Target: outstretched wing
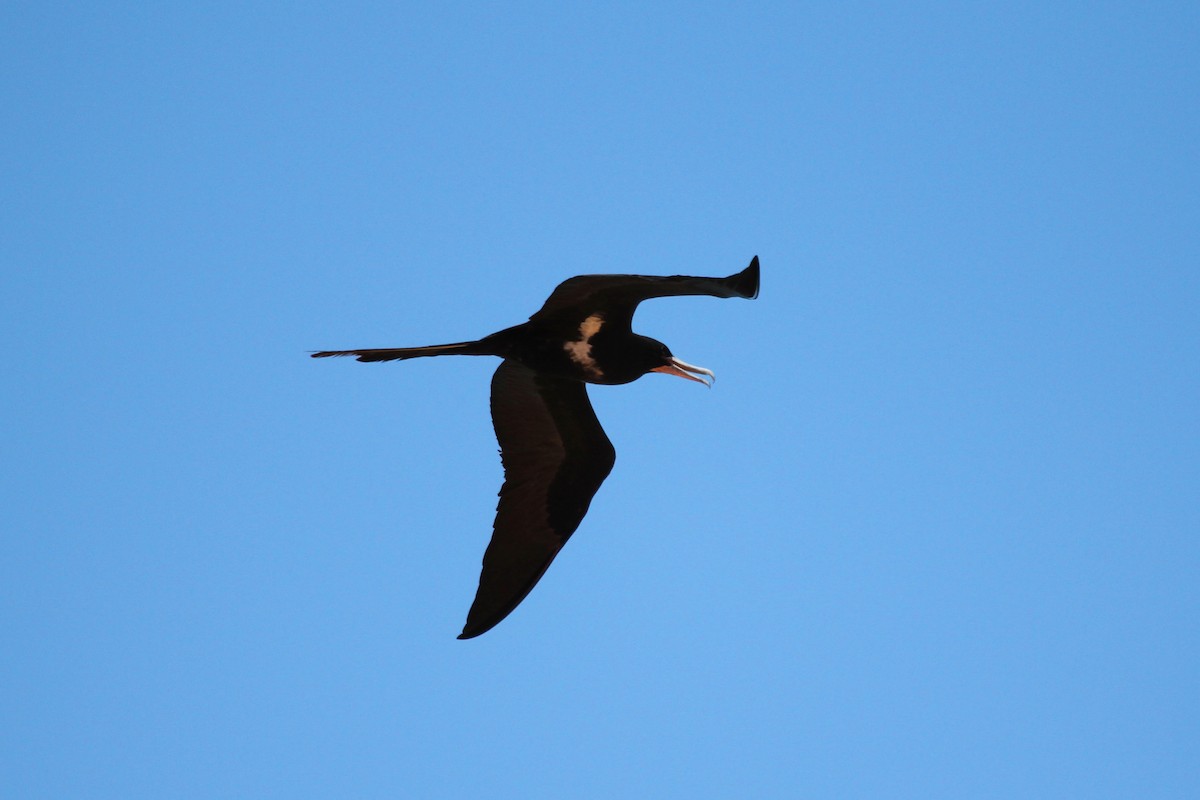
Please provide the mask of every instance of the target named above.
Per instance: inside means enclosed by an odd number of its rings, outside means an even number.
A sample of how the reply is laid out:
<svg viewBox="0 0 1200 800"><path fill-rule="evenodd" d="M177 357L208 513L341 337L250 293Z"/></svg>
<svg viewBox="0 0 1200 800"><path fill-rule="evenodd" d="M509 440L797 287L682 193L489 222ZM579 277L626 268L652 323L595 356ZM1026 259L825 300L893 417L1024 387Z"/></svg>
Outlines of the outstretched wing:
<svg viewBox="0 0 1200 800"><path fill-rule="evenodd" d="M596 417L582 382L546 375L506 359L496 371L491 385L491 412L505 472L492 538L484 555L479 587L460 639L472 638L489 630L506 617L534 587L564 544L581 523L592 499L615 463L615 452Z"/></svg>
<svg viewBox="0 0 1200 800"><path fill-rule="evenodd" d="M570 278L556 287L541 309L529 319L536 321L567 316L582 320L594 314L600 314L611 320L630 320L638 304L644 300L658 297L688 295L705 295L726 298L730 297L755 298L759 290L759 261L756 255L743 271L724 278L680 276L607 275L587 275Z"/></svg>

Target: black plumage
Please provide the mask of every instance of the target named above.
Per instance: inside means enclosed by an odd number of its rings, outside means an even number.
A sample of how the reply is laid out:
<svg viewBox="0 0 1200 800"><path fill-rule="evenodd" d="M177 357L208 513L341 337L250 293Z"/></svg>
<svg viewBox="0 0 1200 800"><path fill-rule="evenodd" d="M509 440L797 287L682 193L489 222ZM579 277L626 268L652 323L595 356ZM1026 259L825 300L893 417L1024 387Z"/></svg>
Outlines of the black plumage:
<svg viewBox="0 0 1200 800"><path fill-rule="evenodd" d="M679 276L593 275L575 277L562 282L529 321L474 341L424 347L316 352L312 357L353 356L360 361L386 361L442 355L492 355L504 359L491 380L491 412L505 473L491 541L484 555L479 587L461 636L464 640L481 634L498 624L523 600L582 521L593 498L615 463L615 451L594 414L585 383L626 384L653 370L708 384L711 371L681 362L663 343L631 332L631 320L638 304L648 298L683 295L754 298L759 290L759 263L756 255L745 270L725 278Z"/></svg>

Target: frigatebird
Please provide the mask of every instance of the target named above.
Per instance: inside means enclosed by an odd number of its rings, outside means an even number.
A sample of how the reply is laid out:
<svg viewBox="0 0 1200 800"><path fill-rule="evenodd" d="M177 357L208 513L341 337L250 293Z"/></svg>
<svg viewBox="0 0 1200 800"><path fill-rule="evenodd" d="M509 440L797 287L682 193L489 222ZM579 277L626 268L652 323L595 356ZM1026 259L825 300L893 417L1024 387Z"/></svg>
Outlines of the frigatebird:
<svg viewBox="0 0 1200 800"><path fill-rule="evenodd" d="M591 501L615 463L615 451L594 413L585 384L626 384L652 371L711 385L714 373L676 358L664 343L632 332L631 321L639 302L650 298L687 295L754 298L759 292L759 261L756 255L745 270L724 278L680 276L582 275L563 281L528 321L474 341L421 347L314 352L311 357L350 356L367 363L446 355L490 355L504 359L492 377L490 407L504 472L492 537L484 555L478 590L459 639L474 638L496 626L528 595L587 513Z"/></svg>

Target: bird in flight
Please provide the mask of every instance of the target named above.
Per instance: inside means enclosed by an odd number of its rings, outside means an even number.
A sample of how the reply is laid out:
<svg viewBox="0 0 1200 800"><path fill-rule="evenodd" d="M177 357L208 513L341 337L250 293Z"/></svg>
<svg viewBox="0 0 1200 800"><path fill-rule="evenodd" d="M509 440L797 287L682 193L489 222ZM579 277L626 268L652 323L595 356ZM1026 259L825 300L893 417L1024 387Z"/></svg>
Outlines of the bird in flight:
<svg viewBox="0 0 1200 800"><path fill-rule="evenodd" d="M504 359L492 377L490 407L504 472L492 537L483 558L480 582L460 639L477 637L497 625L529 594L584 517L594 496L614 465L615 451L593 411L585 384L626 384L652 371L711 385L715 374L677 359L664 343L632 332L631 320L640 301L658 297L690 295L755 298L759 290L759 261L756 255L745 270L724 278L680 276L588 275L573 277L561 283L529 321L474 341L421 347L314 352L311 357L352 356L366 363L446 355L488 355Z"/></svg>

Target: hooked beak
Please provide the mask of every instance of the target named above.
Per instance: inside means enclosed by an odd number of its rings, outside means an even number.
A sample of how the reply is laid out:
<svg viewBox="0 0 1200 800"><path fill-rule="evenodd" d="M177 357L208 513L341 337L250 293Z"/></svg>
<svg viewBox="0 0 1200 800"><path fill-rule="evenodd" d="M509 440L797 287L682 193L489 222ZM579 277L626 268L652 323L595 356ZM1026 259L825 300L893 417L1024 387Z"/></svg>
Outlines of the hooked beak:
<svg viewBox="0 0 1200 800"><path fill-rule="evenodd" d="M715 376L713 372L705 368L688 364L679 359L671 357L671 363L653 368L652 371L675 376L701 383L710 389L715 380ZM709 380L695 376L697 375L706 376Z"/></svg>

